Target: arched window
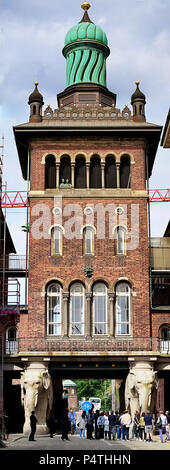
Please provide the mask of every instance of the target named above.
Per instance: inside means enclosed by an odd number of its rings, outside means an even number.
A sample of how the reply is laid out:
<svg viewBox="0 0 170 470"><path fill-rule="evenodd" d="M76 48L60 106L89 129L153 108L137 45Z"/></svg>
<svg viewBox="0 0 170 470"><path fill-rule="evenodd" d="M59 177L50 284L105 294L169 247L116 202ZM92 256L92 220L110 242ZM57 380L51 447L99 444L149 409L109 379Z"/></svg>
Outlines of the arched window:
<svg viewBox="0 0 170 470"><path fill-rule="evenodd" d="M93 255L94 253L94 228L90 226L86 226L83 231L83 254L86 255Z"/></svg>
<svg viewBox="0 0 170 470"><path fill-rule="evenodd" d="M126 241L125 243L126 237L126 229L123 227L121 226L117 226L114 233L115 243L115 251L117 255L125 255L126 251Z"/></svg>
<svg viewBox="0 0 170 470"><path fill-rule="evenodd" d="M93 331L95 335L102 335L107 334L107 288L105 284L101 282L94 284L93 291Z"/></svg>
<svg viewBox="0 0 170 470"><path fill-rule="evenodd" d="M7 329L6 334L6 354L12 354L17 353L18 349L17 338L17 329L15 327L11 327Z"/></svg>
<svg viewBox="0 0 170 470"><path fill-rule="evenodd" d="M71 168L70 157L67 155L65 155L61 157L60 164L59 180L59 184L66 183L71 183ZM72 183L73 185L73 182Z"/></svg>
<svg viewBox="0 0 170 470"><path fill-rule="evenodd" d="M47 290L47 335L61 335L61 300L62 290L60 284L56 282L53 282L48 285Z"/></svg>
<svg viewBox="0 0 170 470"><path fill-rule="evenodd" d="M48 155L50 156L46 157L45 168L45 188L47 189L51 189L56 188L56 161L54 156L52 155Z"/></svg>
<svg viewBox="0 0 170 470"><path fill-rule="evenodd" d="M73 335L84 335L84 288L82 284L78 282L71 285L70 292L70 334Z"/></svg>
<svg viewBox="0 0 170 470"><path fill-rule="evenodd" d="M120 168L120 188L130 188L131 183L130 178L130 158L127 154L127 156L123 156L121 157Z"/></svg>
<svg viewBox="0 0 170 470"><path fill-rule="evenodd" d="M105 187L108 188L116 188L117 186L117 176L115 160L114 156L108 155L106 159L105 170Z"/></svg>
<svg viewBox="0 0 170 470"><path fill-rule="evenodd" d="M76 158L75 169L75 188L86 188L86 164L84 156L79 156Z"/></svg>
<svg viewBox="0 0 170 470"><path fill-rule="evenodd" d="M61 257L62 253L62 247L63 231L62 227L58 226L53 226L51 230L51 256L55 256L60 255Z"/></svg>
<svg viewBox="0 0 170 470"><path fill-rule="evenodd" d="M131 312L130 291L130 287L128 283L126 282L119 282L116 286L116 335L128 335L132 332L130 330L131 320Z"/></svg>
<svg viewBox="0 0 170 470"><path fill-rule="evenodd" d="M101 169L101 164L100 159L98 155L94 155L91 159L90 168L90 187L93 188L101 188L102 186Z"/></svg>
<svg viewBox="0 0 170 470"><path fill-rule="evenodd" d="M161 352L163 352L170 353L170 325L166 326L164 326L161 330Z"/></svg>

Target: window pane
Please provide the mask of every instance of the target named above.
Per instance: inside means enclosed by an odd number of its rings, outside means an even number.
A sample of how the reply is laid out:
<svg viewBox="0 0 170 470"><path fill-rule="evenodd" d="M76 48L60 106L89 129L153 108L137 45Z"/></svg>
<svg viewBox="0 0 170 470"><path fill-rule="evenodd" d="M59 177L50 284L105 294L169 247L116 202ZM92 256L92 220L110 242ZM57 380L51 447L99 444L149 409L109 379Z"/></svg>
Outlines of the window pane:
<svg viewBox="0 0 170 470"><path fill-rule="evenodd" d="M128 284L124 282L125 283L122 283L118 284L116 291L117 296L116 303L116 314L117 330L117 334L120 335L130 334L130 289Z"/></svg>
<svg viewBox="0 0 170 470"><path fill-rule="evenodd" d="M92 254L93 248L93 233L92 229L88 228L86 228L84 232L85 240L85 253L88 254Z"/></svg>
<svg viewBox="0 0 170 470"><path fill-rule="evenodd" d="M124 254L124 230L120 228L118 228L117 231L117 252L120 254Z"/></svg>
<svg viewBox="0 0 170 470"><path fill-rule="evenodd" d="M80 335L84 334L84 290L82 284L78 283L72 285L71 290L71 304L70 302L71 310L71 334L74 335Z"/></svg>
<svg viewBox="0 0 170 470"><path fill-rule="evenodd" d="M106 322L106 297L104 296L96 296L95 299L95 322Z"/></svg>
<svg viewBox="0 0 170 470"><path fill-rule="evenodd" d="M106 326L107 318L107 289L104 283L99 283L94 286L93 294L94 292L94 333L97 334L106 334L107 332L107 324Z"/></svg>
<svg viewBox="0 0 170 470"><path fill-rule="evenodd" d="M95 334L105 334L107 333L106 329L106 325L104 324L100 324L102 323L98 324L96 322L95 327Z"/></svg>
<svg viewBox="0 0 170 470"><path fill-rule="evenodd" d="M55 283L54 285L54 283L49 286L48 285L47 296L47 330L48 334L53 335L60 335L61 333L61 289L59 285L60 284Z"/></svg>

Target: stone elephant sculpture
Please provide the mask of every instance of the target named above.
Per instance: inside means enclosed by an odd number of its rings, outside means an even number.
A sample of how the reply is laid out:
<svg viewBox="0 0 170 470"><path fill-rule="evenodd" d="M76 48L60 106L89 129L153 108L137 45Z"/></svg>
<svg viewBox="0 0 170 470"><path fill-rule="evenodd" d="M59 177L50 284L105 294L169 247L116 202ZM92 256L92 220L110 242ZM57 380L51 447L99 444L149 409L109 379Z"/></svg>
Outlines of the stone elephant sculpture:
<svg viewBox="0 0 170 470"><path fill-rule="evenodd" d="M130 412L133 417L135 410L141 413L150 410L152 414L155 408L156 400L156 394L158 386L158 383L156 375L158 373L149 368L132 368L129 373L126 380L125 387L125 403L126 407Z"/></svg>
<svg viewBox="0 0 170 470"><path fill-rule="evenodd" d="M35 411L36 416L38 421L37 426L37 432L43 434L47 432L46 421L48 415L53 405L53 392L52 381L50 375L48 371L43 364L37 364L32 363L22 374L21 379L21 398L25 413L24 434L28 434L30 431L30 416L32 411Z"/></svg>

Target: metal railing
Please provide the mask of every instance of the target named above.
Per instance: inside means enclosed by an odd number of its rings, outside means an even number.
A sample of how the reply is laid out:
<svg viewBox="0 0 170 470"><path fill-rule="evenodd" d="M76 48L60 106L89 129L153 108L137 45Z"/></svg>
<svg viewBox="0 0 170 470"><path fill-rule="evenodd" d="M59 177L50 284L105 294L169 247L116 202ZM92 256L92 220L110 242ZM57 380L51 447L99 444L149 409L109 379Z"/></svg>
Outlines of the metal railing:
<svg viewBox="0 0 170 470"><path fill-rule="evenodd" d="M44 352L48 353L53 352L100 352L129 352L140 352L144 351L153 352L156 354L163 353L170 354L170 340L163 340L159 338L139 338L123 339L115 338L106 340L101 338L100 340L94 338L81 340L71 339L55 339L49 338L49 339L37 337L25 338L17 338L16 341L6 341L6 345L5 350L7 354L12 354L28 352Z"/></svg>
<svg viewBox="0 0 170 470"><path fill-rule="evenodd" d="M25 271L26 269L26 257L25 255L15 254L10 254L5 256L5 271ZM3 258L1 255L0 260L0 270L4 269L3 268Z"/></svg>

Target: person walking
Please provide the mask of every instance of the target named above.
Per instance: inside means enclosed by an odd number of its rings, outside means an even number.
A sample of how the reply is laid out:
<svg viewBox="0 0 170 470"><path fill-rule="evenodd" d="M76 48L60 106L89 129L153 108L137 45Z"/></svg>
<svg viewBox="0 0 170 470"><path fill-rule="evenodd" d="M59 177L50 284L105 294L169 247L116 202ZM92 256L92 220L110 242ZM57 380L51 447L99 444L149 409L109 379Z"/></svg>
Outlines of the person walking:
<svg viewBox="0 0 170 470"><path fill-rule="evenodd" d="M121 425L119 412L117 411L116 410L115 418L114 433L114 439L118 438L116 439L119 440L120 434L120 425Z"/></svg>
<svg viewBox="0 0 170 470"><path fill-rule="evenodd" d="M149 411L148 409L145 416L144 415L145 426L146 442L152 442L153 426L153 418L150 412Z"/></svg>
<svg viewBox="0 0 170 470"><path fill-rule="evenodd" d="M79 424L80 434L80 438L83 438L81 437L85 438L85 434L86 420L86 411L83 411L83 412L80 418Z"/></svg>
<svg viewBox="0 0 170 470"><path fill-rule="evenodd" d="M135 439L133 438L137 439L139 436L139 415L138 411L135 411L133 419L132 434L132 439Z"/></svg>
<svg viewBox="0 0 170 470"><path fill-rule="evenodd" d="M143 412L139 420L139 437L141 440L145 440L145 423L144 416L145 418L145 413Z"/></svg>
<svg viewBox="0 0 170 470"><path fill-rule="evenodd" d="M99 439L99 429L97 423L98 418L100 414L99 410L96 410L95 414L94 415L95 430L95 439Z"/></svg>
<svg viewBox="0 0 170 470"><path fill-rule="evenodd" d="M72 410L74 409L70 408L69 416L71 424L71 432L73 435L76 431L76 424L77 416L75 411Z"/></svg>
<svg viewBox="0 0 170 470"><path fill-rule="evenodd" d="M116 417L113 411L111 411L111 414L109 416L109 440L111 440L111 434L112 436L114 441L114 431L115 421Z"/></svg>
<svg viewBox="0 0 170 470"><path fill-rule="evenodd" d="M106 411L104 417L104 436L106 440L108 435L109 438L109 412Z"/></svg>
<svg viewBox="0 0 170 470"><path fill-rule="evenodd" d="M71 425L70 420L68 414L68 410L69 409L65 408L64 407L62 416L61 421L61 429L62 433L61 438L64 442L64 440L69 440L68 436L69 430L70 432Z"/></svg>
<svg viewBox="0 0 170 470"><path fill-rule="evenodd" d="M91 439L89 440L93 439L93 414L92 410L90 410L88 411L87 422L87 439Z"/></svg>
<svg viewBox="0 0 170 470"><path fill-rule="evenodd" d="M129 440L129 429L131 422L131 417L128 411L129 410L125 410L124 414L121 417L121 440L122 438L122 441L125 434L125 439L128 440Z"/></svg>
<svg viewBox="0 0 170 470"><path fill-rule="evenodd" d="M99 439L102 439L103 441L104 437L104 423L105 421L104 416L104 412L101 412L98 418L97 423L99 430Z"/></svg>
<svg viewBox="0 0 170 470"><path fill-rule="evenodd" d="M159 415L157 422L158 427L161 441L161 443L165 442L165 441L170 440L170 436L166 428L166 427L168 423L167 417L162 410L161 412L160 410ZM167 438L163 441L163 434L166 434Z"/></svg>
<svg viewBox="0 0 170 470"><path fill-rule="evenodd" d="M35 441L34 437L36 432L36 429L37 419L35 415L35 413L33 410L30 417L30 422L31 432L29 437L29 441Z"/></svg>
<svg viewBox="0 0 170 470"><path fill-rule="evenodd" d="M170 436L170 415L169 411L166 411L165 414L166 415L168 424L167 423L166 429Z"/></svg>

